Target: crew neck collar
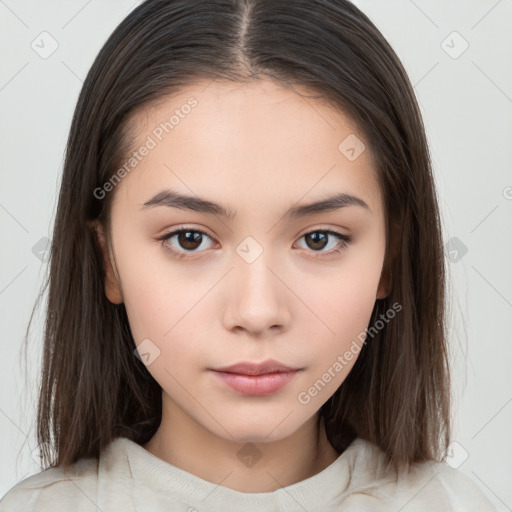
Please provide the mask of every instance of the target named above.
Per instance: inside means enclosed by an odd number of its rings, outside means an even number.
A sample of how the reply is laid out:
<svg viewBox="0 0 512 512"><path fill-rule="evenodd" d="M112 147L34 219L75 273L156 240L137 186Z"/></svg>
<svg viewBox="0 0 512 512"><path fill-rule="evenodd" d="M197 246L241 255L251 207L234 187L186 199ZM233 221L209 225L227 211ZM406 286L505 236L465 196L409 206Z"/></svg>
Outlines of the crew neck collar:
<svg viewBox="0 0 512 512"><path fill-rule="evenodd" d="M299 482L273 491L260 493L247 493L234 490L219 484L212 483L177 467L157 457L138 444L123 436L112 441L110 448L115 453L125 453L136 487L148 488L164 497L179 499L200 511L205 510L239 511L243 507L254 512L270 512L274 510L325 510L339 495L348 490L351 476L351 456L363 440L355 439L339 457L319 473Z"/></svg>

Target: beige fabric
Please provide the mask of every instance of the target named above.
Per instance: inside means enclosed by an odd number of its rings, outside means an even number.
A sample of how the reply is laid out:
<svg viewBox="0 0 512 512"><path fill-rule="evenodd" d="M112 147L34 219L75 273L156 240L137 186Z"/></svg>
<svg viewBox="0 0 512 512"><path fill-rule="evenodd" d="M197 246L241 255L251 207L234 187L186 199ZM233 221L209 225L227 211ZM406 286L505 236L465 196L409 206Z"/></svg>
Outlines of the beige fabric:
<svg viewBox="0 0 512 512"><path fill-rule="evenodd" d="M412 466L408 473L398 474L383 467L383 454L376 446L358 438L331 465L312 477L284 488L269 493L243 493L203 480L156 457L137 444L125 438L116 438L105 450L99 460L83 459L67 469L52 468L26 478L11 489L0 502L0 512L118 512L279 512L326 512L333 511L356 512L372 511L409 512L430 511L485 512L495 510L477 485L465 475L444 464L431 462Z"/></svg>

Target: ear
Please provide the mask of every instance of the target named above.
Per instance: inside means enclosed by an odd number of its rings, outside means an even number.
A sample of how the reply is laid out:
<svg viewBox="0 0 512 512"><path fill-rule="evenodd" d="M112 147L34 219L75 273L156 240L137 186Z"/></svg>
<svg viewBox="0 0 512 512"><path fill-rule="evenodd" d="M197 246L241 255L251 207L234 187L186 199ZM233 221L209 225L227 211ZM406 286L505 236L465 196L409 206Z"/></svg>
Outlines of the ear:
<svg viewBox="0 0 512 512"><path fill-rule="evenodd" d="M123 299L118 277L112 262L113 258L110 253L110 248L108 245L107 240L103 226L99 221L95 220L89 224L95 235L96 242L102 254L103 263L105 278L105 294L109 301L114 304L121 304Z"/></svg>
<svg viewBox="0 0 512 512"><path fill-rule="evenodd" d="M389 295L390 291L390 286L391 282L390 280L389 269L385 267L382 271L376 298L379 299L384 299Z"/></svg>
<svg viewBox="0 0 512 512"><path fill-rule="evenodd" d="M393 278L391 270L392 264L398 256L399 247L398 240L400 240L400 228L397 222L390 227L390 241L384 261L376 297L379 299L383 299L389 296L392 288Z"/></svg>

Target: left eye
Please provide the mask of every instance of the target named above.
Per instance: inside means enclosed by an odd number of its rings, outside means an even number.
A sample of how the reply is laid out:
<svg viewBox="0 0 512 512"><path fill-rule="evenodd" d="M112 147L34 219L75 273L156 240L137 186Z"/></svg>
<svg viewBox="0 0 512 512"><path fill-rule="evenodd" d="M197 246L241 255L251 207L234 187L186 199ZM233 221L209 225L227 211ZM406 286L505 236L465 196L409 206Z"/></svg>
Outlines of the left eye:
<svg viewBox="0 0 512 512"><path fill-rule="evenodd" d="M170 241L175 237L178 243L185 252L200 252L195 250L202 246L202 238L205 237L211 239L205 232L199 230L185 229L180 229L164 235L158 239L170 251L183 257L185 256L182 251L177 250L169 244L165 244L166 241Z"/></svg>
<svg viewBox="0 0 512 512"><path fill-rule="evenodd" d="M304 234L301 238L305 238L307 246L315 250L312 252L319 252L327 246L329 245L329 238L334 238L334 242L331 246L330 250L324 251L318 256L329 255L338 252L340 252L341 248L345 248L351 242L351 238L349 236L330 230L317 230Z"/></svg>
<svg viewBox="0 0 512 512"><path fill-rule="evenodd" d="M210 236L204 232L200 230L182 228L161 236L157 240L161 241L164 247L179 258L188 257L187 253L192 253L203 252L198 250L203 245L204 239L212 240ZM307 246L320 257L339 252L348 245L352 241L350 237L332 230L315 230L302 235L299 239L305 239ZM178 244L179 249L169 243L174 239ZM321 251L330 245L330 249L326 251Z"/></svg>

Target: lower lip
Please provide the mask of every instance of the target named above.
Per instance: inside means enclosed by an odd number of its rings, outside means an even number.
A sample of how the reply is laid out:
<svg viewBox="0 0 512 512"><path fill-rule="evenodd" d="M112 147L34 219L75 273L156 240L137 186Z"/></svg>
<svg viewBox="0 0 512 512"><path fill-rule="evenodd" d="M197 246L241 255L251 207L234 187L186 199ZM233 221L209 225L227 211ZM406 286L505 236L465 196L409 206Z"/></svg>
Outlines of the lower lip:
<svg viewBox="0 0 512 512"><path fill-rule="evenodd" d="M239 393L245 395L259 396L272 394L278 391L293 379L299 370L294 371L270 373L257 375L249 375L215 371L214 372L224 383Z"/></svg>

